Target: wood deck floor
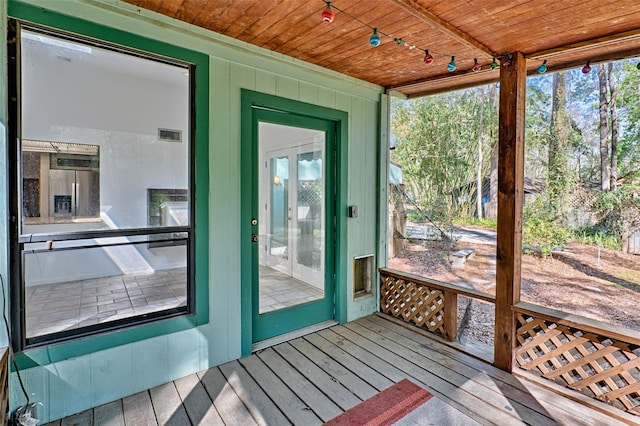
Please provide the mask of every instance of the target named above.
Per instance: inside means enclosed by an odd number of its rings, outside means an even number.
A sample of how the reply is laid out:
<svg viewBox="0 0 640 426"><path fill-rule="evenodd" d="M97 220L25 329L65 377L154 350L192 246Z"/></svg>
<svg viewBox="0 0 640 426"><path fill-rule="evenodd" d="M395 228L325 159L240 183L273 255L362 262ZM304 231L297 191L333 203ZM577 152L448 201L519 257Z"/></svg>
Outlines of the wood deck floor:
<svg viewBox="0 0 640 426"><path fill-rule="evenodd" d="M482 424L510 425L515 424L548 425L556 424L579 425L609 425L624 424L603 413L561 396L544 387L502 371L379 316L374 315L348 324L333 327L264 350L251 356L219 366L49 424L59 425L281 425L293 423L299 425L318 425L336 416L406 377L427 389L437 398ZM436 424L452 424L444 418Z"/></svg>

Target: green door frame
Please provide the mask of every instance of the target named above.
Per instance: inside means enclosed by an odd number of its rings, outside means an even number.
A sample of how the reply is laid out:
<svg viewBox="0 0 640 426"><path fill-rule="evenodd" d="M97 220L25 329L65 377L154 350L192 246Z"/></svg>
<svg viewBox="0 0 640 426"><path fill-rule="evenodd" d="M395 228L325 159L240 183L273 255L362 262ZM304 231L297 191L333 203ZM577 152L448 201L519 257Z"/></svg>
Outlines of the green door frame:
<svg viewBox="0 0 640 426"><path fill-rule="evenodd" d="M347 264L344 254L347 248L347 235L346 222L347 202L346 198L347 190L347 150L348 114L345 112L243 89L241 93L241 159L258 158L254 142L257 138L256 130L253 125L258 114L265 115L265 109L274 114L290 114L286 121L296 122L294 116L327 120L335 123L335 186L336 190L335 211L336 218L333 261L335 276L335 320L344 324L347 314ZM254 251L257 250L251 240L251 235L257 232L256 226L251 224L253 217L253 209L258 196L257 191L253 184L256 178L257 170L253 163L243 166L241 182L241 349L243 357L250 354L253 340L253 308L255 295L253 288L254 276L258 271L253 266ZM328 248L327 256L332 252Z"/></svg>

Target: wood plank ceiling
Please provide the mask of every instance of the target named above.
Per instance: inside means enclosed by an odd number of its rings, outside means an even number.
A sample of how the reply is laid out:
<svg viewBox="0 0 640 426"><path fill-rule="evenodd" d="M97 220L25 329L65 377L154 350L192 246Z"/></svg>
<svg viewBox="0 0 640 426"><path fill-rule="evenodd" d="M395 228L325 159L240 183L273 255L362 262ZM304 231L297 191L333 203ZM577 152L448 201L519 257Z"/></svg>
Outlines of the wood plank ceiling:
<svg viewBox="0 0 640 426"><path fill-rule="evenodd" d="M581 65L588 60L595 64L600 61L640 55L640 0L336 0L331 3L336 17L332 23L323 22L321 15L326 6L325 0L124 0L130 4L162 14L286 55L401 92L411 97L498 80L498 71L490 68L493 57L506 58L510 52L522 51L527 59L529 72L535 72L545 58L550 71ZM376 26L381 34L381 46L372 47L368 40ZM429 50L435 60L429 65L424 64L425 49ZM456 71L448 72L447 65L455 55ZM471 72L475 57L483 68L479 71ZM399 45L393 38L401 38L407 45Z"/></svg>

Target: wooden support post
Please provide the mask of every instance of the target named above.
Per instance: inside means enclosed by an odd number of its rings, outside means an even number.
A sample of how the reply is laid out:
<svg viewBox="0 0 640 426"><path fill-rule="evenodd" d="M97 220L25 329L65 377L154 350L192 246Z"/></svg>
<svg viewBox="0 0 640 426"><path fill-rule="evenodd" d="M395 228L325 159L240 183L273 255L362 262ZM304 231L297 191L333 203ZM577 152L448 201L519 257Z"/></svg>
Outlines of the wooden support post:
<svg viewBox="0 0 640 426"><path fill-rule="evenodd" d="M457 338L457 294L449 291L445 291L444 294L444 338L448 341L455 341Z"/></svg>
<svg viewBox="0 0 640 426"><path fill-rule="evenodd" d="M520 298L522 239L522 213L524 198L523 189L524 157L526 60L521 51L510 55L511 64L506 67L502 63L500 74L498 173L498 195L497 238L495 342L494 365L499 368L511 372L515 363L515 336L516 326L515 317L512 307Z"/></svg>

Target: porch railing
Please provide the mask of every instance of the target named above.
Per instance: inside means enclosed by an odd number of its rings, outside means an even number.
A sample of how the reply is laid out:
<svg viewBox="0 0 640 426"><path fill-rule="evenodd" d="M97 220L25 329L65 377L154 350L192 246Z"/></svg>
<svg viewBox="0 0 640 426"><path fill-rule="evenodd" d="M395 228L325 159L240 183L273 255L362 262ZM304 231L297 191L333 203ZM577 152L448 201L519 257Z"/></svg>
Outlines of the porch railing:
<svg viewBox="0 0 640 426"><path fill-rule="evenodd" d="M380 268L380 275L381 282L380 291L381 296L380 307L382 312L434 333L449 341L455 341L457 337L457 296L461 295L491 303L495 303L495 296L470 289L467 289L411 274L384 268Z"/></svg>
<svg viewBox="0 0 640 426"><path fill-rule="evenodd" d="M515 358L518 367L568 388L576 390L592 398L600 400L640 417L640 332L625 330L605 323L523 302L519 302L512 308L517 321ZM457 296L462 295L495 304L495 298L491 295L406 273L385 268L380 268L380 308L382 312L436 334L449 341L455 341L457 337Z"/></svg>
<svg viewBox="0 0 640 426"><path fill-rule="evenodd" d="M526 303L522 301L513 307L517 320L517 339L516 360L519 367L569 388L579 391L586 395L608 403L632 414L640 415L640 333L629 330L625 331L601 322Z"/></svg>

